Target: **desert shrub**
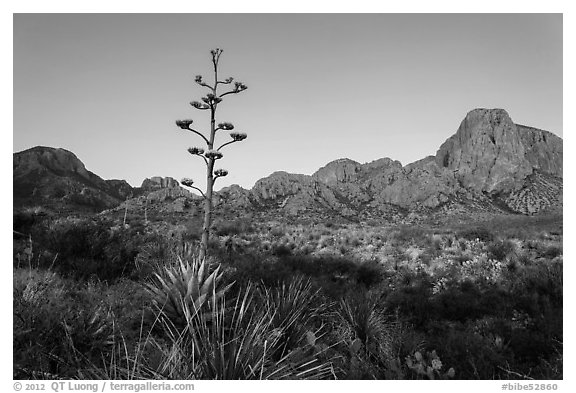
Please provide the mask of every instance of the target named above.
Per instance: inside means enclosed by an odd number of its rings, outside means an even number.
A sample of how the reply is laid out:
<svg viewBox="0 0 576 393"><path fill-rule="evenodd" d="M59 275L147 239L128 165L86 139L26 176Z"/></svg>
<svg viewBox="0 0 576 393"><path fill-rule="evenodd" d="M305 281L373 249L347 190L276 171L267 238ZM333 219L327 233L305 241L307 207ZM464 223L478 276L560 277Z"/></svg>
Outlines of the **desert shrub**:
<svg viewBox="0 0 576 393"><path fill-rule="evenodd" d="M18 211L14 212L13 217L13 230L21 233L25 235L30 233L33 226L43 220L45 214L39 214L32 210L26 210L24 211Z"/></svg>
<svg viewBox="0 0 576 393"><path fill-rule="evenodd" d="M509 290L514 298L525 303L527 312L532 307L531 313L535 315L539 313L539 305L546 306L548 301L550 307L559 308L561 309L563 304L563 273L562 262L558 262L538 261L529 266L526 266L518 270L515 274L511 274L508 278L508 282Z"/></svg>
<svg viewBox="0 0 576 393"><path fill-rule="evenodd" d="M300 250L300 252L304 255L308 255L312 253L315 249L312 245L304 245Z"/></svg>
<svg viewBox="0 0 576 393"><path fill-rule="evenodd" d="M503 261L507 257L511 255L516 251L516 247L514 243L507 239L505 240L496 240L489 243L487 249L490 257L499 261Z"/></svg>
<svg viewBox="0 0 576 393"><path fill-rule="evenodd" d="M274 255L278 257L283 257L292 255L292 248L287 245L283 244L273 246L272 255Z"/></svg>
<svg viewBox="0 0 576 393"><path fill-rule="evenodd" d="M481 227L474 227L465 229L458 232L458 236L467 240L472 241L478 239L483 242L489 242L493 240L494 236L492 232L488 229L484 227L480 226Z"/></svg>
<svg viewBox="0 0 576 393"><path fill-rule="evenodd" d="M345 244L350 246L353 247L358 247L363 243L358 238L354 236L355 237L346 237L345 240Z"/></svg>
<svg viewBox="0 0 576 393"><path fill-rule="evenodd" d="M555 258L562 255L563 251L562 246L558 246L553 245L546 247L541 254L544 258L554 259Z"/></svg>
<svg viewBox="0 0 576 393"><path fill-rule="evenodd" d="M224 282L229 283L234 282L238 285L234 285L231 290L233 294L237 293L233 289L247 286L250 282L260 283L269 288L273 288L278 286L285 282L289 281L296 271L286 264L283 259L279 260L273 260L261 258L257 255L246 255L241 258L239 257L234 259L230 266L224 269Z"/></svg>
<svg viewBox="0 0 576 393"><path fill-rule="evenodd" d="M344 352L348 360L347 368L348 368L347 378L362 379L372 379L381 377L388 361L393 358L388 331L388 324L382 309L378 306L379 298L369 295L367 291L348 292L345 297L339 302L336 313L340 328L339 332Z"/></svg>
<svg viewBox="0 0 576 393"><path fill-rule="evenodd" d="M378 260L371 260L359 263L356 272L356 278L358 283L368 288L372 286L377 284L382 281L383 270L382 266Z"/></svg>
<svg viewBox="0 0 576 393"><path fill-rule="evenodd" d="M397 311L406 321L412 324L416 327L422 327L434 314L431 299L432 292L431 291L432 287L431 283L427 277L410 273L405 273L401 277L396 289L387 295L385 302L386 307L391 310Z"/></svg>
<svg viewBox="0 0 576 393"><path fill-rule="evenodd" d="M311 277L332 276L353 276L356 271L356 264L351 260L344 258L328 256L317 257L291 256L293 257L284 258L282 262L294 270Z"/></svg>
<svg viewBox="0 0 576 393"><path fill-rule="evenodd" d="M323 248L329 247L334 245L335 243L335 241L333 237L322 237L320 241L320 247Z"/></svg>
<svg viewBox="0 0 576 393"><path fill-rule="evenodd" d="M347 331L346 334L351 341L358 339L366 352L371 353L375 356L379 355L385 345L386 333L386 320L383 311L379 306L379 298L371 295L366 291L349 292L340 302L338 308L337 315Z"/></svg>
<svg viewBox="0 0 576 393"><path fill-rule="evenodd" d="M436 295L431 303L433 310L433 317L448 320L464 322L468 319L474 319L482 316L482 311L480 307L481 295L481 290L472 282L467 280L456 285L450 286L447 290L443 291Z"/></svg>
<svg viewBox="0 0 576 393"><path fill-rule="evenodd" d="M14 272L13 304L14 322L13 344L14 350L14 376L23 379L37 378L50 379L64 378L69 379L81 377L81 370L91 364L101 363L101 359L109 354L114 337L113 317L108 306L101 295L102 287L98 284L79 284L63 279L53 272L38 270L18 270Z"/></svg>
<svg viewBox="0 0 576 393"><path fill-rule="evenodd" d="M443 240L441 236L437 235L434 235L430 237L430 251L433 252L437 252L442 251L443 247ZM450 246L451 244L452 239L449 237L447 240L447 245Z"/></svg>
<svg viewBox="0 0 576 393"><path fill-rule="evenodd" d="M285 228L279 227L274 227L270 229L270 235L275 238L281 238L286 232Z"/></svg>
<svg viewBox="0 0 576 393"><path fill-rule="evenodd" d="M183 240L186 241L195 241L200 240L202 232L202 228L198 224L189 222L186 225L186 229L184 233Z"/></svg>
<svg viewBox="0 0 576 393"><path fill-rule="evenodd" d="M529 252L517 252L516 255L516 262L523 266L529 265L532 263L532 259Z"/></svg>
<svg viewBox="0 0 576 393"><path fill-rule="evenodd" d="M428 231L421 227L413 226L402 226L393 234L393 240L397 243L405 244L406 243L413 243L420 244L426 241Z"/></svg>
<svg viewBox="0 0 576 393"><path fill-rule="evenodd" d="M239 219L231 221L222 221L216 224L215 234L219 236L228 236L244 234L253 232L254 228L250 222L246 220L242 219Z"/></svg>
<svg viewBox="0 0 576 393"><path fill-rule="evenodd" d="M120 226L114 227L111 222L88 219L84 220L72 220L58 221L52 224L44 242L47 248L58 255L54 268L62 274L84 279L93 276L97 277L98 279L112 281L123 276L129 276L135 268L134 260L138 254L143 238L135 234L133 230L124 228Z"/></svg>
<svg viewBox="0 0 576 393"><path fill-rule="evenodd" d="M443 362L449 365L454 365L457 379L482 379L509 378L506 376L502 376L502 372L499 367L506 367L506 361L510 359L504 351L495 346L493 336L489 336L485 337L474 332L472 328L465 325L455 324L447 325L443 323L439 323L428 335L428 341L427 345L432 348L441 348L440 356Z"/></svg>
<svg viewBox="0 0 576 393"><path fill-rule="evenodd" d="M280 359L303 344L306 338L306 333L315 331L314 324L326 309L326 305L319 296L319 289L314 289L310 280L300 275L275 288L269 289L262 285L258 288L264 303L271 316L271 328L282 333L270 349L273 353L273 358Z"/></svg>
<svg viewBox="0 0 576 393"><path fill-rule="evenodd" d="M129 343L133 343L137 342L142 332L148 332L154 324L155 317L152 311L152 301L149 295L141 283L126 278L118 281L112 285L107 286L103 293L105 301L114 317L115 325L123 340Z"/></svg>

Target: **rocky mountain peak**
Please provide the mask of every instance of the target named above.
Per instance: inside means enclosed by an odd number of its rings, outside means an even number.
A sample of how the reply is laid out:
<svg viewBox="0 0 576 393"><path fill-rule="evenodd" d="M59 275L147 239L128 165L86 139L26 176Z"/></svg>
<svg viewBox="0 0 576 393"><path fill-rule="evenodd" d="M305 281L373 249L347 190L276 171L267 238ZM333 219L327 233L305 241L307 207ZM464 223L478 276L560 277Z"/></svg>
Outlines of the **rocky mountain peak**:
<svg viewBox="0 0 576 393"><path fill-rule="evenodd" d="M101 210L118 204L120 200L125 199L131 192L131 188L125 181L106 181L88 170L75 154L66 149L38 146L27 150L13 154L13 179L15 204L42 205L46 204L54 207L69 206L75 206L91 210Z"/></svg>
<svg viewBox="0 0 576 393"><path fill-rule="evenodd" d="M338 159L331 162L314 173L313 178L322 183L329 185L333 185L339 183L348 182L354 179L356 175L361 169L362 165L355 161L345 158Z"/></svg>
<svg viewBox="0 0 576 393"><path fill-rule="evenodd" d="M140 188L146 191L150 191L167 188L172 188L179 187L179 182L171 177L165 177L155 176L150 178L146 178L143 182Z"/></svg>
<svg viewBox="0 0 576 393"><path fill-rule="evenodd" d="M561 139L552 137L537 130L516 125L504 109L476 109L468 113L455 134L441 145L436 155L436 164L440 167L453 171L463 187L479 192L497 193L514 191L536 168L544 168L555 171L561 170Z"/></svg>
<svg viewBox="0 0 576 393"><path fill-rule="evenodd" d="M27 150L13 154L13 166L21 173L25 173L33 171L41 171L39 172L50 171L59 174L74 173L90 181L92 174L87 171L83 163L78 159L74 153L62 148L56 148L41 146L37 146Z"/></svg>

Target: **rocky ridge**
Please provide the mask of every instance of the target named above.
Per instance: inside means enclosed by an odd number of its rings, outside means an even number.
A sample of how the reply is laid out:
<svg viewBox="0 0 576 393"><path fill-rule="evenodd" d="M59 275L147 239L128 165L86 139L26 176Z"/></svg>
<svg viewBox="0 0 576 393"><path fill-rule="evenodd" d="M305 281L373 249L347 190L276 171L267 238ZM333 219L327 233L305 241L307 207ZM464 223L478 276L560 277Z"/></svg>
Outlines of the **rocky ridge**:
<svg viewBox="0 0 576 393"><path fill-rule="evenodd" d="M507 112L501 109L475 109L467 114L454 135L442 144L436 154L404 166L400 162L386 158L363 164L345 158L332 161L311 175L293 174L280 171L257 181L252 189L248 190L236 185L225 188L215 193L214 202L216 208L238 215L244 212L267 212L274 215L323 217L333 215L353 220L383 219L390 220L416 213L445 215L454 212L479 211L483 212L533 214L562 208L562 139L549 132L516 124L511 119ZM99 208L111 208L125 201L120 208L128 207L156 206L159 211L181 212L191 209L201 210L201 198L181 187L175 179L156 176L144 180L141 187L133 188L122 180L103 180L87 170L73 154L63 149L37 147L14 155L14 189L15 201L41 195L47 200L78 195L96 201Z"/></svg>
<svg viewBox="0 0 576 393"><path fill-rule="evenodd" d="M477 109L468 113L455 134L440 146L437 154L404 166L400 162L385 158L364 164L347 159L338 159L326 165L311 176L289 174L281 171L258 181L252 190L248 192L254 205L267 206L275 200L278 208L289 214L297 214L320 206L350 217L372 217L400 209L408 211L445 211L448 206L465 205L486 211L531 214L562 207L562 139L549 132L525 126L515 124L506 111L499 109Z"/></svg>

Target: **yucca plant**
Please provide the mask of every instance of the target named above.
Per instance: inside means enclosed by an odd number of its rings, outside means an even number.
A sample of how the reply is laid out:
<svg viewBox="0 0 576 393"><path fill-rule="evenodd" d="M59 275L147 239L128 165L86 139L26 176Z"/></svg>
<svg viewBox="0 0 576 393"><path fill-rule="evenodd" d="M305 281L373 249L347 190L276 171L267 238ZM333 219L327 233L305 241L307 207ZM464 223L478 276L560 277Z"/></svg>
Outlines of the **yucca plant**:
<svg viewBox="0 0 576 393"><path fill-rule="evenodd" d="M283 333L282 328L275 328L270 309L259 307L254 300L252 288L250 284L231 306L223 297L212 297L208 313L197 313L188 320L188 328L177 334L171 334L171 344L165 351L164 361L158 373L169 378L188 379L315 379L328 377L333 374L331 363L321 361L315 356L300 348L287 354L279 359L273 358L273 348L277 347ZM167 330L176 333L170 326L166 326Z"/></svg>
<svg viewBox="0 0 576 393"><path fill-rule="evenodd" d="M273 349L277 357L283 357L290 351L297 347L306 339L307 335L312 334L315 336L313 323L322 313L327 307L327 305L319 301L319 290L314 290L309 279L304 279L301 275L288 282L283 282L281 286L270 290L265 287L261 287L260 291L272 319L271 321L273 328L280 332L276 345Z"/></svg>
<svg viewBox="0 0 576 393"><path fill-rule="evenodd" d="M185 259L178 255L173 262L163 266L158 266L151 281L145 284L146 289L152 297L152 301L155 306L176 328L185 327L190 319L210 305L210 300L219 300L234 283L223 286L219 285L223 274L218 266L210 272L210 264L206 258L201 260L195 256Z"/></svg>
<svg viewBox="0 0 576 393"><path fill-rule="evenodd" d="M350 295L341 300L338 308L337 315L342 327L343 340L347 346L352 365L364 370L363 374L368 373L371 377L378 378L396 359L392 347L392 340L389 330L392 326L387 323L384 313L378 307L378 299L366 292Z"/></svg>

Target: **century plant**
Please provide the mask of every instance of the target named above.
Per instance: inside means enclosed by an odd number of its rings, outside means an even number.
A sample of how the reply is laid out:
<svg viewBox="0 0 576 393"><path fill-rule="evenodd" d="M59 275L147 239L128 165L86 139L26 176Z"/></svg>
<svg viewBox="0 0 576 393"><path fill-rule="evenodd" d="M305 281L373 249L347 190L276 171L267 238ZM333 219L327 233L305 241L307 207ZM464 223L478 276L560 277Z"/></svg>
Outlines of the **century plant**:
<svg viewBox="0 0 576 393"><path fill-rule="evenodd" d="M227 175L228 171L224 169L215 169L216 160L222 159L223 155L221 149L226 146L246 139L247 134L234 131L234 125L229 122L216 123L216 114L217 108L225 96L237 94L248 88L244 83L236 81L231 76L223 80L218 80L218 70L219 60L223 50L218 48L211 51L214 77L214 81L212 85L204 81L203 75L197 75L194 82L210 91L199 101L191 101L191 106L198 110L210 112L210 132L206 135L192 127L193 121L189 119L176 121L176 125L182 129L193 132L201 137L207 148L193 147L188 148L188 152L203 159L206 166L206 188L205 192L194 185L194 181L189 178L182 179L181 183L200 192L204 200L204 214L202 234L199 253L200 259L204 259L207 253L212 217L213 200L212 200L214 184L217 179ZM216 135L217 131L231 131L229 135L231 139L216 148ZM234 87L225 92L218 93L219 85L229 85Z"/></svg>
<svg viewBox="0 0 576 393"><path fill-rule="evenodd" d="M191 258L184 258L177 256L177 260L170 264L158 266L152 282L145 284L147 291L151 294L153 302L160 314L166 316L175 327L181 327L186 324L188 320L204 310L212 299L220 299L232 284L223 287L219 286L222 276L218 267L210 273L207 259Z"/></svg>

